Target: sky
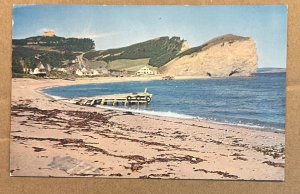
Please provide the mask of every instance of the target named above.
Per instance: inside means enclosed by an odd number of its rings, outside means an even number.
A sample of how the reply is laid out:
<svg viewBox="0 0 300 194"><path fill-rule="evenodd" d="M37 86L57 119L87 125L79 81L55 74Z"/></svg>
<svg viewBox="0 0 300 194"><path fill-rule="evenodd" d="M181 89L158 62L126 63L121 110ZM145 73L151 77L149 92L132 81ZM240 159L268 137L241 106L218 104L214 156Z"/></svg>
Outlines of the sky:
<svg viewBox="0 0 300 194"><path fill-rule="evenodd" d="M286 67L287 27L287 7L282 5L272 6L81 6L59 5L16 5L13 9L13 38L17 39L40 35L45 31L54 30L57 36L67 37L90 38L94 40L96 46L96 50L101 50L121 47L163 36L178 36L188 41L190 47L198 46L208 41L213 38L226 34L232 34L249 37L256 42L259 61L259 67Z"/></svg>

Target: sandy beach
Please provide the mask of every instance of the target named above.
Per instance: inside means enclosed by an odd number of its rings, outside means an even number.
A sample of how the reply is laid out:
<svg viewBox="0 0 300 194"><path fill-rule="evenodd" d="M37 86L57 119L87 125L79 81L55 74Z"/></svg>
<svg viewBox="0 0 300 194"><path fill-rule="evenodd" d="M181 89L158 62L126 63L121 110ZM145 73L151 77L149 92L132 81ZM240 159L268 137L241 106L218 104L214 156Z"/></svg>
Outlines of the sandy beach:
<svg viewBox="0 0 300 194"><path fill-rule="evenodd" d="M149 78L116 78L109 77L105 78L79 79L75 81L63 80L54 80L12 79L11 145L10 170L12 176L80 177L131 178L196 179L262 180L284 180L285 145L284 134L213 123L189 119L168 118L92 107L84 107L53 100L41 93L40 89L48 87L81 84L132 81L145 81L158 79L157 77Z"/></svg>

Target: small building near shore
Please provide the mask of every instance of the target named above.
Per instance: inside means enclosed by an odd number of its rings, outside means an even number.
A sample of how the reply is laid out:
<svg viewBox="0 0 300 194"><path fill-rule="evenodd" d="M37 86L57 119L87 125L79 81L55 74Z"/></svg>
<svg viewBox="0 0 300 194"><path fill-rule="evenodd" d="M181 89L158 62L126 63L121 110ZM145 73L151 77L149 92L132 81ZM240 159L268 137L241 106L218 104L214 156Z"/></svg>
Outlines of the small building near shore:
<svg viewBox="0 0 300 194"><path fill-rule="evenodd" d="M45 76L46 74L46 69L44 65L40 62L39 62L35 69L32 71L31 69L30 74L31 74L39 76Z"/></svg>
<svg viewBox="0 0 300 194"><path fill-rule="evenodd" d="M99 74L105 75L109 75L110 73L110 72L107 68L103 67L99 70Z"/></svg>
<svg viewBox="0 0 300 194"><path fill-rule="evenodd" d="M50 64L46 64L45 67L45 71L47 72L51 72L51 68Z"/></svg>
<svg viewBox="0 0 300 194"><path fill-rule="evenodd" d="M93 69L92 70L88 70L85 68L81 68L83 69L77 69L75 73L76 75L81 76L90 76L99 75L99 72L98 71Z"/></svg>
<svg viewBox="0 0 300 194"><path fill-rule="evenodd" d="M64 68L56 68L53 70L59 71L57 72L62 72L66 73L68 71Z"/></svg>
<svg viewBox="0 0 300 194"><path fill-rule="evenodd" d="M99 72L98 71L93 69L94 70L91 70L92 75L99 75Z"/></svg>
<svg viewBox="0 0 300 194"><path fill-rule="evenodd" d="M75 73L75 74L79 76L83 76L83 72L79 69L77 69Z"/></svg>
<svg viewBox="0 0 300 194"><path fill-rule="evenodd" d="M135 74L138 76L143 76L152 75L156 75L157 73L157 68L155 67L153 67L149 65L148 65L146 66L145 66L138 70Z"/></svg>

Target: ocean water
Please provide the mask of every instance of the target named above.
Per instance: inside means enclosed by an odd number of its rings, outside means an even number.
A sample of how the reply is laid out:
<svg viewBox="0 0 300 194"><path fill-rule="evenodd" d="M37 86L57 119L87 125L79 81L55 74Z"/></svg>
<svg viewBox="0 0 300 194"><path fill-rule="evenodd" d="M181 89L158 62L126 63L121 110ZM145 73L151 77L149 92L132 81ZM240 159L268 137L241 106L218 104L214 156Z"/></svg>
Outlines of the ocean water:
<svg viewBox="0 0 300 194"><path fill-rule="evenodd" d="M206 120L234 125L246 126L264 130L279 130L283 131L285 126L285 83L286 77L285 73L268 73L264 74L257 74L252 77L236 77L225 79L187 80L154 81L142 82L136 82L114 83L99 84L77 85L62 87L49 88L44 90L45 93L52 96L57 96L65 98L86 97L122 93L143 92L144 88L148 88L148 92L153 93L153 99L149 105L132 105L128 107L118 106L117 109L130 109L135 112L163 116L187 118L193 118L202 120Z"/></svg>

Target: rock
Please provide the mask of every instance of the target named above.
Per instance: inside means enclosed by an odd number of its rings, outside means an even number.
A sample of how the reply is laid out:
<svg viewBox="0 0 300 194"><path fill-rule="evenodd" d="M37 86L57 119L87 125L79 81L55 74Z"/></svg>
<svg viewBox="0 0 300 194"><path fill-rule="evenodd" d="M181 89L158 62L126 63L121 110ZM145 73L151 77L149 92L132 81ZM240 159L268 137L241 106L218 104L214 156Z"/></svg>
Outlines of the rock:
<svg viewBox="0 0 300 194"><path fill-rule="evenodd" d="M188 50L190 48L188 43L185 39L182 43L180 51L181 52Z"/></svg>
<svg viewBox="0 0 300 194"><path fill-rule="evenodd" d="M257 71L258 60L256 48L256 43L251 39L247 37L243 37L234 35L225 35L214 39L198 47L191 48L187 50L182 52L175 58L160 68L161 73L165 75L176 76L193 76L216 77L243 76L249 76Z"/></svg>

